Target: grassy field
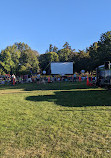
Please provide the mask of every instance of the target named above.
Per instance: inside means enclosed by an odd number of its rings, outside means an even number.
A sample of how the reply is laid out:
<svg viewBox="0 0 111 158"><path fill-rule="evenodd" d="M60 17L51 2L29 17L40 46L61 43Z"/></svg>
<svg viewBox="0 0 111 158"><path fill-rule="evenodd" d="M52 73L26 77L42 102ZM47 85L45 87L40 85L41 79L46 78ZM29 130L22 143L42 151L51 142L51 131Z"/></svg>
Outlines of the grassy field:
<svg viewBox="0 0 111 158"><path fill-rule="evenodd" d="M111 158L111 92L101 88L96 88L88 87L83 83L57 83L43 84L39 85L35 83L29 84L24 84L12 86L0 86L0 157L3 158L88 158Z"/></svg>

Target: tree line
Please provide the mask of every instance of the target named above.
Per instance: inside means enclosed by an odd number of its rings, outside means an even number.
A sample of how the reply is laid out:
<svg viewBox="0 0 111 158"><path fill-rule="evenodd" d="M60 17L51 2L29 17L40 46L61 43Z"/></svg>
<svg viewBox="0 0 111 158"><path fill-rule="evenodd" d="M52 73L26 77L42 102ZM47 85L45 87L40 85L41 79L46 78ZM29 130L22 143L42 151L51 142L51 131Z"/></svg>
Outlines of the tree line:
<svg viewBox="0 0 111 158"><path fill-rule="evenodd" d="M50 62L74 62L74 71L79 72L84 69L86 71L93 71L98 66L104 64L105 61L111 61L111 31L107 31L100 36L100 40L94 43L84 50L81 50L75 51L75 49L72 49L68 42L64 44L62 49L59 49L51 44L50 43L49 48L44 54L40 54L36 51L31 49L27 44L23 43L16 43L11 46L9 46L5 49L1 51L0 56L0 74L14 74L18 75L23 74L21 75L27 74L36 73L40 72L41 73L45 70L49 75L50 73Z"/></svg>

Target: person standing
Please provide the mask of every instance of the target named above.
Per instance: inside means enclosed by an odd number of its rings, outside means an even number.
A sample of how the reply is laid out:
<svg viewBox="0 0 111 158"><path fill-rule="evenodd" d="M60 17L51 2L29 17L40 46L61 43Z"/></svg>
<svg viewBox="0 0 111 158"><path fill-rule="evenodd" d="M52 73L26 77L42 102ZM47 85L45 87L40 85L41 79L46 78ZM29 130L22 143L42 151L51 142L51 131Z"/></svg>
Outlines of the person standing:
<svg viewBox="0 0 111 158"><path fill-rule="evenodd" d="M76 73L74 73L73 79L73 83L75 81L76 83Z"/></svg>
<svg viewBox="0 0 111 158"><path fill-rule="evenodd" d="M40 81L40 74L37 74L37 82L39 85Z"/></svg>
<svg viewBox="0 0 111 158"><path fill-rule="evenodd" d="M12 76L12 84L15 85L15 80L16 78L14 74Z"/></svg>

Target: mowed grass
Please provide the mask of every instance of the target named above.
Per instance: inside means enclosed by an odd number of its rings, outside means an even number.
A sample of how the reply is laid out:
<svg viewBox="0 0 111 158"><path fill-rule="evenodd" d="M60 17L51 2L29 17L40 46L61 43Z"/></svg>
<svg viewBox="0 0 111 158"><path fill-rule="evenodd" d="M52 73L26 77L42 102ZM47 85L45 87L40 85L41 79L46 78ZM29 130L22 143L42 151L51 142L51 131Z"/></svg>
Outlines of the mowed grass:
<svg viewBox="0 0 111 158"><path fill-rule="evenodd" d="M0 89L0 157L5 158L83 158L89 157L92 158L111 158L111 91L106 90L101 88L87 87L85 83L81 82L81 83L75 82L77 83L59 83L41 84L39 85L35 83L28 84L24 84L12 86L1 86Z"/></svg>

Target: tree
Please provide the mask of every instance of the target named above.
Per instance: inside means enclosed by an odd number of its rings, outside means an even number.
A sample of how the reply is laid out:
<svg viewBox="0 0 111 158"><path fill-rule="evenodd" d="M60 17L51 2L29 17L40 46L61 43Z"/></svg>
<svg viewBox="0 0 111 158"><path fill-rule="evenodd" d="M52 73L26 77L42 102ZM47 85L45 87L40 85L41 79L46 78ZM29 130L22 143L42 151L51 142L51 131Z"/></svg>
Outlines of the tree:
<svg viewBox="0 0 111 158"><path fill-rule="evenodd" d="M101 58L101 63L103 63L108 60L111 61L111 31L107 31L109 32L104 33L101 35L99 43L99 47L98 52L100 58L101 56L100 60Z"/></svg>
<svg viewBox="0 0 111 158"><path fill-rule="evenodd" d="M84 51L85 50L79 50L78 55L78 60L76 65L75 63L77 71L80 72L81 70L90 71L89 66L89 62L90 58L89 53Z"/></svg>
<svg viewBox="0 0 111 158"><path fill-rule="evenodd" d="M16 42L15 44L17 48L20 52L25 51L31 49L28 45L23 42L24 43L18 42L20 43Z"/></svg>
<svg viewBox="0 0 111 158"><path fill-rule="evenodd" d="M57 53L53 52L47 52L49 53L41 54L39 58L39 59L41 71L45 70L47 73L48 74L50 74L50 63L54 61L59 61L59 58Z"/></svg>
<svg viewBox="0 0 111 158"><path fill-rule="evenodd" d="M3 50L0 55L0 70L2 74L5 73L11 73L12 70L14 66L14 62L12 61L10 52L7 50Z"/></svg>
<svg viewBox="0 0 111 158"><path fill-rule="evenodd" d="M9 73L15 73L17 75L30 73L30 71L31 69L33 73L37 73L35 72L39 71L39 65L38 56L38 52L34 50L30 50L32 49L26 44L22 43L17 43L11 46L8 46L6 49L1 52L0 57L0 70L1 68L0 72Z"/></svg>
<svg viewBox="0 0 111 158"><path fill-rule="evenodd" d="M100 41L92 43L94 44L89 47L90 63L90 69L93 70L100 65L104 64L104 62L108 60L111 61L111 31L109 31L107 32L102 34L100 38Z"/></svg>
<svg viewBox="0 0 111 158"><path fill-rule="evenodd" d="M108 31L104 33L100 36L100 42L103 44L111 46L111 31Z"/></svg>
<svg viewBox="0 0 111 158"><path fill-rule="evenodd" d="M101 64L98 52L98 48L99 48L98 42L94 42L89 48L89 50L88 50L90 58L89 63L90 70L92 71L98 66Z"/></svg>
<svg viewBox="0 0 111 158"><path fill-rule="evenodd" d="M58 61L59 61L58 54L54 52L48 52L46 55L46 57L49 62Z"/></svg>
<svg viewBox="0 0 111 158"><path fill-rule="evenodd" d="M57 54L58 49L55 45L53 48L53 52L56 52Z"/></svg>
<svg viewBox="0 0 111 158"><path fill-rule="evenodd" d="M39 66L38 55L34 53L36 52L30 49L29 50L23 51L21 52L20 61L19 59L20 63L20 72L22 72L22 71L22 67L25 66L26 67L26 71L24 72L23 70L23 74L24 73L28 74L27 73L29 74L32 70L33 73L37 73L39 70Z"/></svg>
<svg viewBox="0 0 111 158"><path fill-rule="evenodd" d="M23 43L15 43L14 45L10 46L9 46L4 50L1 51L0 58L0 72L1 74L6 73L12 73L12 72L16 74L25 74L30 73L30 70L34 73L39 71L39 65L42 71L45 70L49 73L50 67L50 62L56 61L67 62L72 62L72 60L75 64L75 71L81 72L81 69L85 69L87 71L92 71L97 67L100 65L104 64L105 61L111 61L111 31L107 31L100 36L100 40L98 42L94 42L91 46L85 50L87 51L80 50L77 52L75 52L75 49L71 49L71 47L68 42L65 42L62 49L58 50L58 49L55 45L54 48L52 44L49 45L49 50L47 50L45 54L41 54L39 57L39 53L36 51L31 49L27 44Z"/></svg>
<svg viewBox="0 0 111 158"><path fill-rule="evenodd" d="M49 46L49 52L52 52L53 51L53 47L51 43Z"/></svg>
<svg viewBox="0 0 111 158"><path fill-rule="evenodd" d="M63 45L63 48L67 49L71 49L71 45L70 47L68 42L64 42L66 43Z"/></svg>

